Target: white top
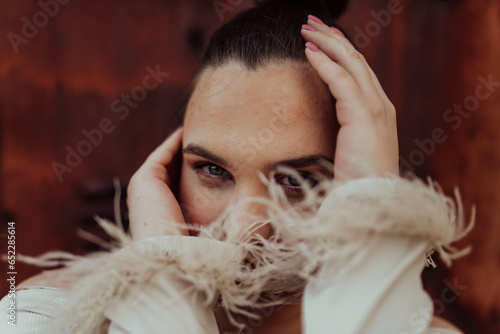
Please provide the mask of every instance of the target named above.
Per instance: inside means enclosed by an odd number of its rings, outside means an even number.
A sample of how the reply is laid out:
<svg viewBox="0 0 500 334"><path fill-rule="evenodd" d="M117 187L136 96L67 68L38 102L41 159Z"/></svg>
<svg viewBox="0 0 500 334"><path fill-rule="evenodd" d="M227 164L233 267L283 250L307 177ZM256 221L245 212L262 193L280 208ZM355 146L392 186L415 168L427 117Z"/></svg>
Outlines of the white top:
<svg viewBox="0 0 500 334"><path fill-rule="evenodd" d="M432 301L423 289L420 278L429 242L422 237L403 234L376 233L342 265L342 270L338 271L338 263L324 263L317 276L306 285L302 301L302 334L340 333L347 334L460 334L447 329L427 328L433 313ZM88 313L88 319L98 315L111 320L108 333L115 334L171 333L202 334L215 334L219 332L213 310L202 302L203 295L192 287L192 283L168 274L153 278L139 294L131 289L125 290L118 300L114 300L105 308L99 308L98 302L84 304L77 312ZM69 302L64 290L41 287L32 287L16 291L16 327L9 326L7 317L0 317L0 333L78 333L70 329L79 326L70 320L59 326L59 332L49 332L48 327L57 316L58 311ZM146 248L151 244L160 243L171 249L192 249L201 248L219 256L227 255L229 249L223 242L200 238L176 236L167 236L140 241ZM346 197L361 190L364 194L380 191L380 180L375 183L372 178L348 183L335 191L335 196ZM5 296L0 303L1 312L9 314L8 306L11 299ZM325 211L326 204L319 209Z"/></svg>

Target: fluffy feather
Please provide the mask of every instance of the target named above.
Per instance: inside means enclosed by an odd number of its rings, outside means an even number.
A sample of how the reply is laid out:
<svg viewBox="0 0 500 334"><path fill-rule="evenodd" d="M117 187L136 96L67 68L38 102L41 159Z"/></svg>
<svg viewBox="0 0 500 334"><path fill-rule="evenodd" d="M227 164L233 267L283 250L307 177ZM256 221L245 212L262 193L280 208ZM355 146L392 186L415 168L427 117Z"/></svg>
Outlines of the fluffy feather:
<svg viewBox="0 0 500 334"><path fill-rule="evenodd" d="M65 265L74 284L69 294L70 304L55 323L58 328L72 326L82 333L105 333L109 324L103 312L122 299L125 294L138 293L156 277L172 275L191 283L192 288L202 293L207 307L221 302L233 324L238 325L233 315L238 314L256 318L248 309L298 302L307 283L314 278L320 266L328 260L340 271L345 261L351 261L356 253L370 237L376 234L406 235L427 240L429 248L428 263L434 265L430 255L436 249L445 263L449 265L452 260L467 253L470 249L458 250L451 245L464 236L473 227L473 217L466 223L458 191L455 199L448 198L434 182L425 183L417 179L368 179L350 182L333 190L331 182L325 181L306 191L304 199L299 203L289 203L281 189L267 179L263 179L270 191L271 199L247 199L227 209L219 219L206 228L189 227L199 232L198 237L212 240L218 247L209 251L205 248L176 248L176 238L157 237L133 243L130 236L117 224L98 218L97 223L116 241L105 245L110 251L80 258L64 252L52 252L36 258L22 257L22 261L43 266ZM267 219L256 219L244 234L223 230L223 226L249 201L259 202L268 207ZM250 233L263 224L271 224L273 236L266 240Z"/></svg>

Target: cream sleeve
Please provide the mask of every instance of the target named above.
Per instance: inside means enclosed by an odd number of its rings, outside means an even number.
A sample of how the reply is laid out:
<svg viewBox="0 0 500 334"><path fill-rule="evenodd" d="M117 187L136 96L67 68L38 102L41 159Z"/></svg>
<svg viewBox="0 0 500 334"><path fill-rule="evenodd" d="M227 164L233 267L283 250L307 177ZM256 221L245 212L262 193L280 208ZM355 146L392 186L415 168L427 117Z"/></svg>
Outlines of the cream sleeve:
<svg viewBox="0 0 500 334"><path fill-rule="evenodd" d="M109 276L108 280L115 280L114 284L125 288L118 296L111 298L105 295L112 290L105 288L108 284L101 279L102 286L80 286L85 293L84 297L76 305L71 302L72 293L65 290L45 287L29 287L15 292L16 308L14 326L9 325L7 317L2 317L0 324L0 333L9 334L88 333L85 321L92 321L100 317L106 318L109 325L108 333L119 334L166 333L214 334L219 333L212 306L207 304L205 296L193 284L177 276L178 271L162 269L158 273L149 275L148 281L133 282L130 278L120 277L116 272ZM231 258L235 253L234 246L218 241L201 238L178 236L164 236L134 242L113 255L114 260L125 259L133 252L135 256L142 253L147 263L148 250L157 251L162 248L165 252L188 251L202 252L217 257ZM8 316L9 297L5 296L0 302L2 313ZM90 331L94 333L104 333L104 327ZM107 300L112 300L106 307L102 307ZM71 310L69 314L65 313L69 306Z"/></svg>
<svg viewBox="0 0 500 334"><path fill-rule="evenodd" d="M160 272L153 276L148 284L140 284L140 290L134 290L133 285L129 285L122 296L105 310L105 315L111 322L109 334L129 334L148 333L152 334L169 333L214 334L219 333L213 310L210 305L206 305L200 291L195 289L191 282L187 282L178 277L173 273ZM221 242L201 238L177 236L164 237L147 239L139 242L138 245L145 249L154 244L156 248L160 242L165 250L176 251L188 248L209 252L216 256L227 256L228 246ZM125 248L122 255L126 256L127 248Z"/></svg>
<svg viewBox="0 0 500 334"><path fill-rule="evenodd" d="M49 333L48 328L57 314L57 310L67 302L66 295L64 291L60 289L37 286L17 290L12 296L6 295L0 302L0 309L5 316L1 316L0 329L0 333L5 334L28 334ZM15 308L13 311L10 302L15 300Z"/></svg>
<svg viewBox="0 0 500 334"><path fill-rule="evenodd" d="M351 334L408 334L441 333L440 329L429 329L428 325L433 315L433 303L422 287L420 275L425 263L426 253L429 246L429 240L423 236L398 233L387 231L372 232L362 247L357 249L343 265L342 269L338 271L338 264L329 262L323 265L317 277L306 286L302 307L304 334L340 333ZM365 198L374 197L386 197L390 199L393 195L395 180L383 179L360 179L348 183L336 189L330 196L338 196L343 199L362 193ZM319 211L330 209L326 208L332 199L327 197ZM416 204L412 210L422 210ZM420 224L419 220L413 223ZM442 333L448 333L445 329Z"/></svg>

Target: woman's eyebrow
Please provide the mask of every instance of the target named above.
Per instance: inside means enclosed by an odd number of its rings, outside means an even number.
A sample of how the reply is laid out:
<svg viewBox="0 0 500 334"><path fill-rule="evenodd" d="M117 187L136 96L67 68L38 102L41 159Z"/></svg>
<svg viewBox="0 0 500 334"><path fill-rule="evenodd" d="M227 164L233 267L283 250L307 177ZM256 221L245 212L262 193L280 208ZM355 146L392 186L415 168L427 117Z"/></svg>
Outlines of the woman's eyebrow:
<svg viewBox="0 0 500 334"><path fill-rule="evenodd" d="M225 167L229 166L226 160L212 153L206 149L198 145L194 144L188 144L183 150L184 155L185 154L191 154L199 156L204 158L224 167Z"/></svg>
<svg viewBox="0 0 500 334"><path fill-rule="evenodd" d="M288 167L297 169L312 166L328 166L328 164L332 164L334 162L332 160L322 155L308 155L306 156L290 159L283 160L265 164L264 170L268 171L277 169L279 167ZM220 157L204 148L201 146L194 144L188 144L183 150L183 154L191 154L199 156L204 158L224 167L230 167L230 165L224 158Z"/></svg>
<svg viewBox="0 0 500 334"><path fill-rule="evenodd" d="M317 165L324 166L328 166L329 164L333 164L333 161L322 155L310 155L306 156L296 158L284 160L276 162L266 165L266 170L274 170L280 166L284 166L297 169Z"/></svg>

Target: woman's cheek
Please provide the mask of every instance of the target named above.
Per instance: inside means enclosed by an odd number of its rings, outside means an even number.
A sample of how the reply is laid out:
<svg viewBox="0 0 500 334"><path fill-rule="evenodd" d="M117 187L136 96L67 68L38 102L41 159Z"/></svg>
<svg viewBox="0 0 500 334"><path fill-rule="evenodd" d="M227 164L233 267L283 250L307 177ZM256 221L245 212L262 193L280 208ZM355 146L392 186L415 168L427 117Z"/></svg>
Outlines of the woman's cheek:
<svg viewBox="0 0 500 334"><path fill-rule="evenodd" d="M215 220L224 210L228 204L224 201L225 196L218 191L215 191L200 184L199 177L196 173L183 170L181 175L180 198L180 205L183 211L186 222L189 223L199 225L206 226Z"/></svg>

